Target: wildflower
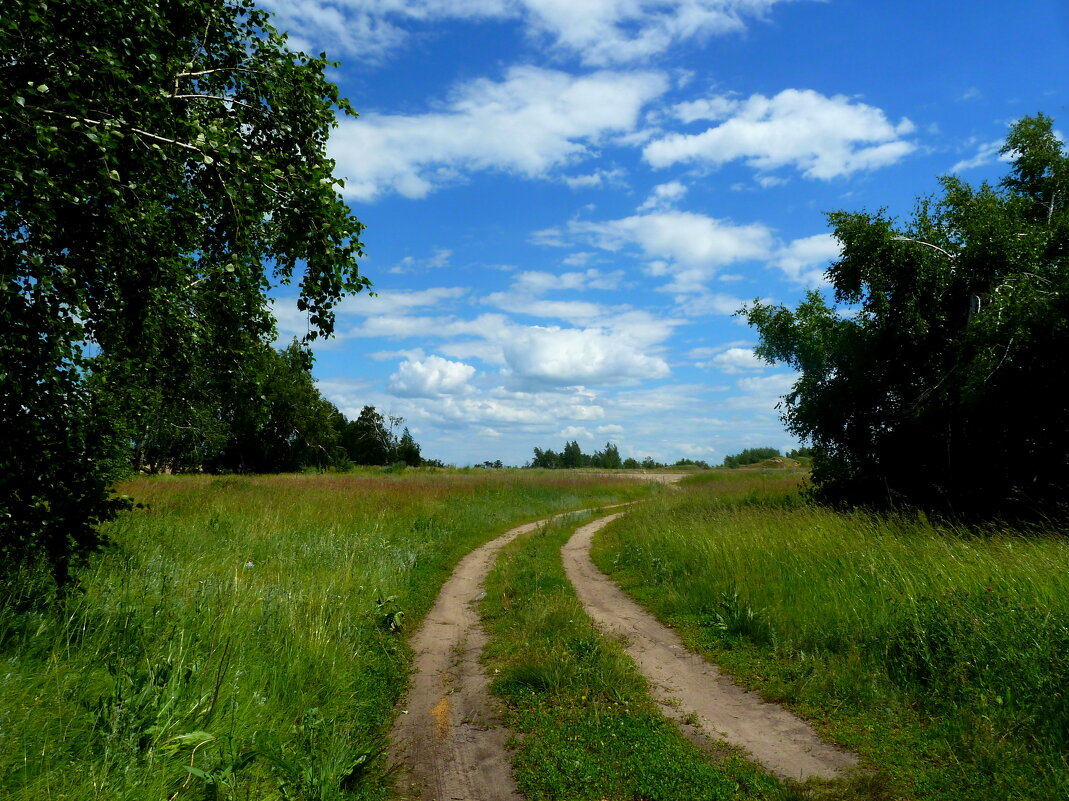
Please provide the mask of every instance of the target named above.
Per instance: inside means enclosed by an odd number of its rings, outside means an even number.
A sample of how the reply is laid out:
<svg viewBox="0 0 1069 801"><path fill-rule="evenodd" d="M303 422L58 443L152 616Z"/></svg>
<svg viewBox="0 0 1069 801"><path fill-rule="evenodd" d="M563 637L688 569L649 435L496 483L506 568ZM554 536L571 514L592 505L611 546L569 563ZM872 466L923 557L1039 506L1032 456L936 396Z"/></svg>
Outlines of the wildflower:
<svg viewBox="0 0 1069 801"><path fill-rule="evenodd" d="M246 569L250 569L255 568L256 564L252 561L250 560L245 562L244 566Z"/></svg>

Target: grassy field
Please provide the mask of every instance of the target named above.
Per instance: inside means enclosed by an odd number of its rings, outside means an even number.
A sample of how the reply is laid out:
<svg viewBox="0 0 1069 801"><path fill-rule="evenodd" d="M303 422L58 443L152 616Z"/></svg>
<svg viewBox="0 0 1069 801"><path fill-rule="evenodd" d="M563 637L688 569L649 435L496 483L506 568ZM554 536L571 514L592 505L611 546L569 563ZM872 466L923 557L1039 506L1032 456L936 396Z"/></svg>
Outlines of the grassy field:
<svg viewBox="0 0 1069 801"><path fill-rule="evenodd" d="M601 533L595 545L595 561L688 641L770 699L785 701L815 721L829 737L860 751L879 778L871 786L878 797L920 799L1065 799L1069 793L1069 541L1062 533L1022 533L996 526L983 530L936 527L923 520L838 513L805 507L794 490L799 477L774 471L745 470L695 475L680 491L643 504Z"/></svg>
<svg viewBox="0 0 1069 801"><path fill-rule="evenodd" d="M0 797L7 799L281 799L384 798L388 782L381 757L394 703L405 685L409 660L403 634L425 614L445 578L462 554L513 525L559 511L640 497L654 490L639 482L561 473L475 471L471 472L259 477L163 477L137 480L121 488L149 507L126 514L108 529L116 546L93 561L81 575L82 590L55 608L41 607L32 575L3 589L0 612Z"/></svg>

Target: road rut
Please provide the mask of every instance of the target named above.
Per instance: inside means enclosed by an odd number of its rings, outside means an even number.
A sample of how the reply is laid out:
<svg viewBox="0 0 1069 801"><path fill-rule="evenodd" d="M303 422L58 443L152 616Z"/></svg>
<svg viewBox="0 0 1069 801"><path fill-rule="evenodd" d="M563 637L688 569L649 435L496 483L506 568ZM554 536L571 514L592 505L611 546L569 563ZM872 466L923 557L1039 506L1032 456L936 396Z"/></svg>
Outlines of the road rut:
<svg viewBox="0 0 1069 801"><path fill-rule="evenodd" d="M687 650L677 635L637 604L595 567L588 554L594 533L620 515L614 514L581 526L561 550L565 569L587 613L603 631L624 638L626 651L651 684L651 693L664 710L692 739L725 740L746 750L752 759L782 778L803 781L811 777L830 778L841 776L857 764L857 757L823 742L806 722L780 706L763 701L756 693L738 687L702 657ZM704 736L688 723L696 719Z"/></svg>

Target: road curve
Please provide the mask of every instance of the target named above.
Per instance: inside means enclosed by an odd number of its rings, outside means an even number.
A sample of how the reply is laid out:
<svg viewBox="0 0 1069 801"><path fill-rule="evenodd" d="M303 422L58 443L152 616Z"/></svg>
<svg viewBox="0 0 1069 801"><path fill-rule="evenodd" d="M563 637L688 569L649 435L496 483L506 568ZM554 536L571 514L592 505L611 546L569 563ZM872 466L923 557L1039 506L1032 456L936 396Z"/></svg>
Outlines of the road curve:
<svg viewBox="0 0 1069 801"><path fill-rule="evenodd" d="M595 532L621 515L613 514L581 526L561 550L565 570L587 613L604 632L623 638L626 651L650 683L652 696L691 739L724 740L747 751L752 759L780 778L803 781L811 777L832 778L841 776L857 764L857 757L823 742L809 724L778 705L765 702L755 693L738 687L702 657L685 649L678 636L631 599L594 566L588 552ZM689 723L698 720L700 734Z"/></svg>

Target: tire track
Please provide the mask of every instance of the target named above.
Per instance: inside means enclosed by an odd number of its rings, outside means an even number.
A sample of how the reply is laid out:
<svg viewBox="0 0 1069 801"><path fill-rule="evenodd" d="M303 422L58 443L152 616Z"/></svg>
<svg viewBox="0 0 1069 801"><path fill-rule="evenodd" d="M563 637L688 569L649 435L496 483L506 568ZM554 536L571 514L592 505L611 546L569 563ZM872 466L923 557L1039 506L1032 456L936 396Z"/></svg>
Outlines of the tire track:
<svg viewBox="0 0 1069 801"><path fill-rule="evenodd" d="M688 736L712 747L721 739L744 749L752 759L780 778L802 781L812 777L828 779L842 776L857 765L857 757L823 742L806 722L781 706L763 701L758 694L738 687L704 658L685 649L678 636L631 599L595 567L588 554L594 533L621 515L613 514L581 526L561 550L565 570L587 613L605 633L623 638L626 651L649 682L653 697ZM690 722L699 721L698 733Z"/></svg>

